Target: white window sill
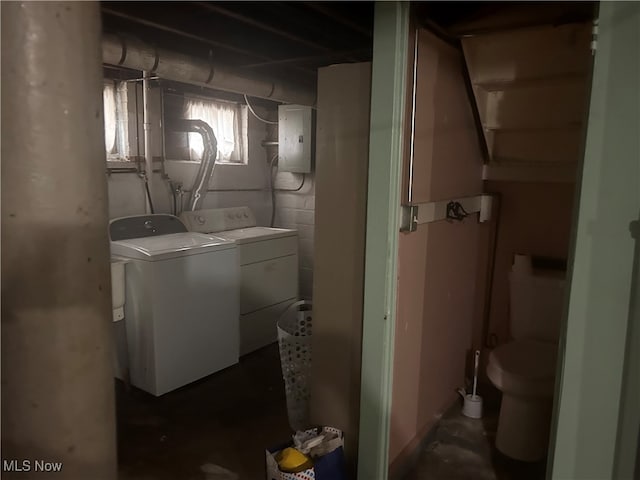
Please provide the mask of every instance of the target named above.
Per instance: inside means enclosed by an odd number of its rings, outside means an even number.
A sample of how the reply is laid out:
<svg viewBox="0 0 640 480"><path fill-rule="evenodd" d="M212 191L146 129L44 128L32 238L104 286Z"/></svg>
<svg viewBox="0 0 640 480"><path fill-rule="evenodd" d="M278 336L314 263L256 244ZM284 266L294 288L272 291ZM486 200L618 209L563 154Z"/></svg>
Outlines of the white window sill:
<svg viewBox="0 0 640 480"><path fill-rule="evenodd" d="M107 159L107 167L110 168L135 168L136 166L136 162L134 161L118 160L113 160Z"/></svg>

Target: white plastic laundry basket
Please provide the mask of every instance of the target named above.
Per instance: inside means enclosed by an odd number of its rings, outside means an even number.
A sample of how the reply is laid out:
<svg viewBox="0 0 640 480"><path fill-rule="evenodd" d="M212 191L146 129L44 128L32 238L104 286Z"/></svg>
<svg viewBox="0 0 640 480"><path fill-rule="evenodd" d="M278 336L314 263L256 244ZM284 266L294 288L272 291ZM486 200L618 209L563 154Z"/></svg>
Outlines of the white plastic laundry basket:
<svg viewBox="0 0 640 480"><path fill-rule="evenodd" d="M303 430L309 426L309 413L310 381L312 354L312 309L311 302L305 301L299 301L290 305L280 318L277 324L278 330L278 339L282 370L285 386L289 423L293 430Z"/></svg>

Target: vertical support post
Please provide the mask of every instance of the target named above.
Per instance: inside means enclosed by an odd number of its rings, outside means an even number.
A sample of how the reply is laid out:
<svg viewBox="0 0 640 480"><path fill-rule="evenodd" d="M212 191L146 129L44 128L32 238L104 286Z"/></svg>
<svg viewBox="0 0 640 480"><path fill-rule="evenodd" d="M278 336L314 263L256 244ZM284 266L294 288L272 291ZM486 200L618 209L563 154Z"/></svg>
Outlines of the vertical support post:
<svg viewBox="0 0 640 480"><path fill-rule="evenodd" d="M107 191L105 166L99 5L95 2L5 2L1 3L2 66L2 234L2 337L1 341L2 379L2 456L12 470L3 472L2 478L24 478L25 474L15 471L29 461L33 473L36 460L61 463L55 478L109 480L116 479L116 455L114 390L112 361L110 264L107 231Z"/></svg>
<svg viewBox="0 0 640 480"><path fill-rule="evenodd" d="M397 263L400 216L402 159L404 139L404 112L409 32L409 4L405 2L379 2L375 7L374 38L372 72L366 239L361 386L358 473L358 479L365 480L373 479L384 480L388 475L389 440L392 382L394 331L396 308Z"/></svg>
<svg viewBox="0 0 640 480"><path fill-rule="evenodd" d="M638 381L628 381L630 372L637 372L637 365L624 363L635 357L625 349L638 347L627 340L636 328L637 290L633 291L635 241L628 226L637 218L640 201L640 143L637 138L640 126L640 4L633 2L601 2L599 6L599 31L594 64L586 142L572 244L569 273L571 282L566 308L566 317L560 341L560 359L558 368L555 410L547 478L558 480L581 478L633 478L638 444L638 426L637 403L628 409L628 401L638 397Z"/></svg>

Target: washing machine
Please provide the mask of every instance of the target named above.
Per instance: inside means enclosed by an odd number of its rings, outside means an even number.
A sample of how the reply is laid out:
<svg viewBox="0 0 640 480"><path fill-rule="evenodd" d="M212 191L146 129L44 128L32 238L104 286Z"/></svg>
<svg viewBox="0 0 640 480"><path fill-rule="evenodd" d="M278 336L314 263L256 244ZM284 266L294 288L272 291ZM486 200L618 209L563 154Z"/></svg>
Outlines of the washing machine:
<svg viewBox="0 0 640 480"><path fill-rule="evenodd" d="M156 396L164 394L237 363L239 359L239 276L237 250L234 242L213 236L190 232L176 216L157 214L127 217L111 220L109 228L112 256L129 260L125 267L125 320L128 377L131 384Z"/></svg>
<svg viewBox="0 0 640 480"><path fill-rule="evenodd" d="M253 212L247 206L183 212L180 217L190 231L212 234L229 241L233 241L237 245L240 274L240 355L244 355L277 341L277 331L276 324L279 317L290 304L298 299L298 236L296 230L264 227L258 226Z"/></svg>

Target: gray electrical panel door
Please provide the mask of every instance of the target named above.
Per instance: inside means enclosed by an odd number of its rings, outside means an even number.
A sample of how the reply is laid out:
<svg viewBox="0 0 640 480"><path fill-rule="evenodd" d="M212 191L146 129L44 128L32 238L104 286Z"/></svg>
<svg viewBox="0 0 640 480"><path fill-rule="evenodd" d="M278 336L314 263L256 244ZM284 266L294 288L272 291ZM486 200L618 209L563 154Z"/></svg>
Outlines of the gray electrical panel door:
<svg viewBox="0 0 640 480"><path fill-rule="evenodd" d="M298 173L310 173L312 170L312 157L314 149L313 110L310 106L292 105L280 105L278 108L279 155L278 164L278 171Z"/></svg>

